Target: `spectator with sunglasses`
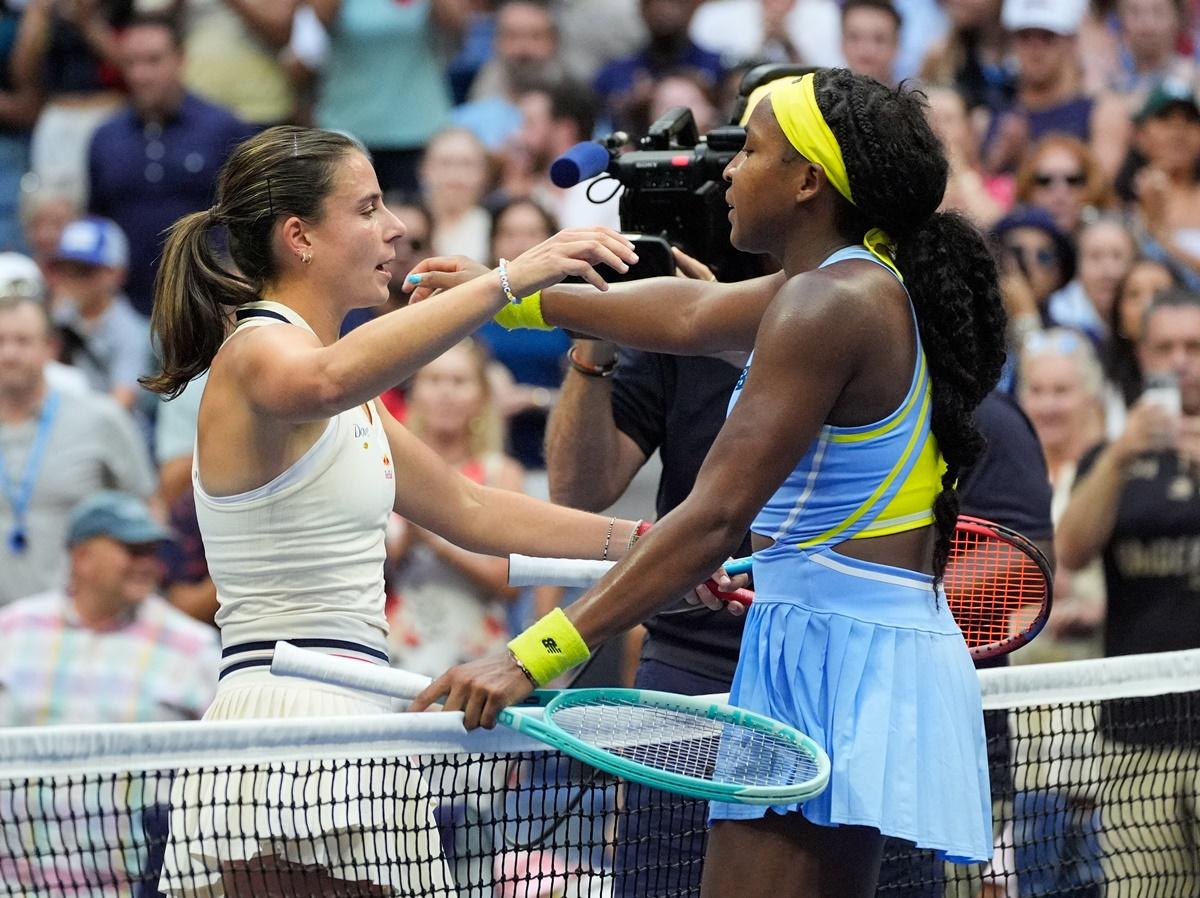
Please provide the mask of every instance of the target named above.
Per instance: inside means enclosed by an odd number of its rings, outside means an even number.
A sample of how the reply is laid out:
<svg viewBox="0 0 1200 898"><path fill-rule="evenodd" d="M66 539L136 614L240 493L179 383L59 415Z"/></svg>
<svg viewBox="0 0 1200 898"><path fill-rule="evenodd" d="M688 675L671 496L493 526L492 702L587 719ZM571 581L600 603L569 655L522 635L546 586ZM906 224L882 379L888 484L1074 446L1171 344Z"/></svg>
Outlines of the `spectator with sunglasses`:
<svg viewBox="0 0 1200 898"><path fill-rule="evenodd" d="M1107 211L1114 207L1115 197L1110 180L1102 170L1094 154L1081 140L1066 134L1053 133L1038 141L1016 173L1016 199L1018 203L1038 206L1049 212L1058 228L1067 234L1077 235L1082 223L1099 211Z"/></svg>
<svg viewBox="0 0 1200 898"><path fill-rule="evenodd" d="M1008 317L1010 347L1019 348L1030 333L1055 324L1050 307L1049 298L1073 278L1075 270L1075 251L1069 237L1059 229L1048 212L1036 206L1019 206L997 223L992 232L999 258L1001 291Z"/></svg>

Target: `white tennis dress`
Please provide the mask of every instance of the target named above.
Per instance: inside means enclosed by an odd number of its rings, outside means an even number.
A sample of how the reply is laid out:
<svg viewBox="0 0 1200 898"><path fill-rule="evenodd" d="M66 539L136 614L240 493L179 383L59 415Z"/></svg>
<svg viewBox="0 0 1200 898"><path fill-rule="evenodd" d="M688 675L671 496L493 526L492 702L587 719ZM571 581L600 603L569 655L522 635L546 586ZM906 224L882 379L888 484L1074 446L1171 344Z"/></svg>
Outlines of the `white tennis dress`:
<svg viewBox="0 0 1200 898"><path fill-rule="evenodd" d="M349 409L334 417L314 445L293 465L264 486L230 497L209 496L193 466L197 514L210 572L217 589L223 652L218 691L204 719L219 720L350 715L389 712L388 703L355 692L269 674L273 645L280 639L308 648L383 665L388 663L383 575L385 527L394 502L394 464L376 406ZM170 896L221 898L224 894L221 865L263 857L261 866L270 869L276 859L319 868L337 879L371 882L405 895L455 896L433 820L434 804L416 766L400 757L375 763L298 762L229 771L180 771L172 788L170 831L159 889ZM287 324L312 330L291 308L265 300L238 308L238 328Z"/></svg>

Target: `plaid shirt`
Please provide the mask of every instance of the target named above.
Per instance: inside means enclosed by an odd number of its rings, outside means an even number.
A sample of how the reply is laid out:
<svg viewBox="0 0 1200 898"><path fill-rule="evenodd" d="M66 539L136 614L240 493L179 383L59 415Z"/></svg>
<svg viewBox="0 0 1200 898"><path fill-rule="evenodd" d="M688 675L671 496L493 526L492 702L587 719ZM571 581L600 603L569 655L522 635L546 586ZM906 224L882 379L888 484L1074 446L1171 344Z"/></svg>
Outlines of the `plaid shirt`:
<svg viewBox="0 0 1200 898"><path fill-rule="evenodd" d="M149 596L121 624L102 631L82 626L71 599L61 592L50 592L16 601L0 609L0 726L143 722L200 718L214 695L220 655L218 631L187 616L158 596Z"/></svg>

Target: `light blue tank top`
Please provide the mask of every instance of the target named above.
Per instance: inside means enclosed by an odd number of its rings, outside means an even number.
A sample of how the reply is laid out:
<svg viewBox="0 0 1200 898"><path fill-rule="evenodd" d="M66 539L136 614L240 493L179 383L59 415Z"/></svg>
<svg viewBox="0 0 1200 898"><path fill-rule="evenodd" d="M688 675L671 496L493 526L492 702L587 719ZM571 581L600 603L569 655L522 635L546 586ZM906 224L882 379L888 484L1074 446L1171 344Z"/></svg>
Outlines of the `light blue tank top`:
<svg viewBox="0 0 1200 898"><path fill-rule="evenodd" d="M909 388L898 408L878 422L852 427L823 426L816 440L754 520L751 530L774 539L778 547L789 546L806 550L838 544L848 539L902 532L933 523L932 504L941 488L940 479L945 466L931 431L931 390L928 371L918 332L916 360ZM863 245L856 245L836 251L821 264L821 268L849 259L861 259L880 264ZM754 358L752 353L731 397L730 410L735 406Z"/></svg>

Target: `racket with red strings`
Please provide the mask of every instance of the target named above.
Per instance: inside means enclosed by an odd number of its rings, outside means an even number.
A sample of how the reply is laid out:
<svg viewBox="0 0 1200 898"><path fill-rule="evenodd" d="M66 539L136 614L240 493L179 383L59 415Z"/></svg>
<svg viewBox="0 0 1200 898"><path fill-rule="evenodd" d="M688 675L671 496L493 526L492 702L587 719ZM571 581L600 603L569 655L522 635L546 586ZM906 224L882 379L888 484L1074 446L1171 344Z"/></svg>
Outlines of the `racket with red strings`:
<svg viewBox="0 0 1200 898"><path fill-rule="evenodd" d="M1039 548L1016 531L988 521L964 515L958 519L942 584L949 607L963 633L973 659L980 660L1004 655L1030 642L1044 627L1051 609L1053 576L1048 560ZM509 584L515 586L549 585L587 587L596 582L613 566L613 562L536 558L512 554L510 561ZM705 584L720 599L751 605L755 595L748 589L722 593L710 578ZM751 571L751 557L728 561L723 567L730 576Z"/></svg>

